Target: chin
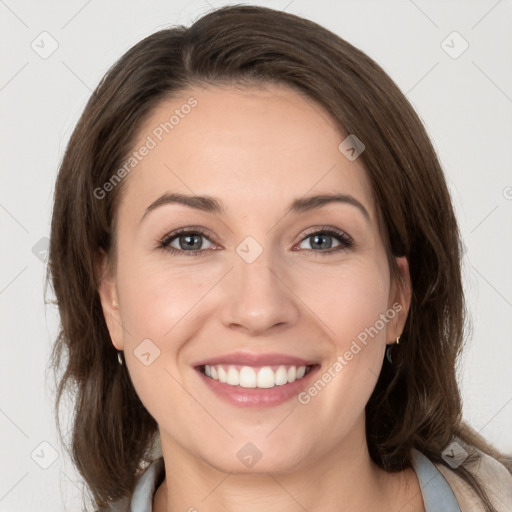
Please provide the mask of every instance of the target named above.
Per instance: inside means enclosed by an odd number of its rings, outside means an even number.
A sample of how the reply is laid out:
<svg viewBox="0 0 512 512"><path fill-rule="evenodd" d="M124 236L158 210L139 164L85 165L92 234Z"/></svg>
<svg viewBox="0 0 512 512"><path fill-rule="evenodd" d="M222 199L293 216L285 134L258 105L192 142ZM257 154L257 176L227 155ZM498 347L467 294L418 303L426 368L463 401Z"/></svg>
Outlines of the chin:
<svg viewBox="0 0 512 512"><path fill-rule="evenodd" d="M289 443L290 436L287 443L277 438L271 441L272 433L267 440L269 429L266 434L252 437L246 433L241 441L238 436L223 443L212 442L210 446L196 452L196 456L222 473L245 474L260 474L269 473L276 474L289 472L307 463L304 459L306 455L303 443Z"/></svg>

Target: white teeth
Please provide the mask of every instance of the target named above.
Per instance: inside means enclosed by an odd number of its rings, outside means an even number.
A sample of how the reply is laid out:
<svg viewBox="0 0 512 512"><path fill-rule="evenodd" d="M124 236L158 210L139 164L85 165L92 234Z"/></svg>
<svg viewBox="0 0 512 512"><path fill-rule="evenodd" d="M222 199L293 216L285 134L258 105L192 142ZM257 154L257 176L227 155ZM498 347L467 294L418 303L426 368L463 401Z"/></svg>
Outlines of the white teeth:
<svg viewBox="0 0 512 512"><path fill-rule="evenodd" d="M278 385L283 385L288 383L287 376L287 371L285 367L281 365L275 373L275 384Z"/></svg>
<svg viewBox="0 0 512 512"><path fill-rule="evenodd" d="M275 386L275 377L274 373L270 367L264 367L260 369L257 375L257 388L270 388Z"/></svg>
<svg viewBox="0 0 512 512"><path fill-rule="evenodd" d="M227 383L234 386L239 385L240 379L240 375L238 371L234 368L230 368L228 369L227 378Z"/></svg>
<svg viewBox="0 0 512 512"><path fill-rule="evenodd" d="M227 379L227 375L226 372L222 366L219 366L217 372L218 370L218 380L223 383L225 383Z"/></svg>
<svg viewBox="0 0 512 512"><path fill-rule="evenodd" d="M302 366L291 366L287 368L283 365L279 366L275 372L271 367L267 366L257 369L243 365L239 372L236 367L227 365L205 365L204 370L205 375L226 384L234 386L239 386L247 388L261 388L263 389L286 384L302 378L309 372L310 367Z"/></svg>
<svg viewBox="0 0 512 512"><path fill-rule="evenodd" d="M253 368L245 366L240 369L240 379L239 386L247 388L252 388L256 387L257 383L257 378L256 373Z"/></svg>

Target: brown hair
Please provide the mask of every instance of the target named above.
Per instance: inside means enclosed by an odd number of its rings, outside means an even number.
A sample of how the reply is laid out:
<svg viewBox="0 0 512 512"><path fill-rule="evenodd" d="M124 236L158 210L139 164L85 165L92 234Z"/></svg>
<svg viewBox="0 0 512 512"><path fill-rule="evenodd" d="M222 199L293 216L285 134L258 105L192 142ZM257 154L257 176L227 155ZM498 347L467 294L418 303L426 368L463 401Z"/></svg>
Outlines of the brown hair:
<svg viewBox="0 0 512 512"><path fill-rule="evenodd" d="M505 462L504 458L463 422L461 400L456 378L456 364L464 339L465 307L461 276L459 231L442 169L422 123L398 87L372 59L327 29L294 15L261 7L239 5L220 8L200 18L190 28L179 26L154 33L131 48L105 75L89 100L66 148L56 183L49 256L49 270L61 317L61 329L54 345L51 364L55 371L61 368L63 351L68 356L57 390L56 417L59 428L59 405L65 389L75 393L76 403L70 454L99 507L130 495L143 466L149 461L151 448L158 426L139 400L125 367L119 366L99 301L96 256L100 248L115 260L115 218L123 181L100 200L93 192L109 180L131 152L142 123L161 101L194 85L227 83L248 86L273 82L290 86L327 109L342 134L354 134L367 146L361 157L371 182L393 277L400 278L394 258L403 255L408 258L413 292L408 318L392 365L385 360L376 387L366 407L366 429L370 456L386 471L398 471L411 466L410 450L413 446L435 462L446 465L441 452L455 437ZM490 512L494 510L482 487L463 464L454 470L472 485Z"/></svg>

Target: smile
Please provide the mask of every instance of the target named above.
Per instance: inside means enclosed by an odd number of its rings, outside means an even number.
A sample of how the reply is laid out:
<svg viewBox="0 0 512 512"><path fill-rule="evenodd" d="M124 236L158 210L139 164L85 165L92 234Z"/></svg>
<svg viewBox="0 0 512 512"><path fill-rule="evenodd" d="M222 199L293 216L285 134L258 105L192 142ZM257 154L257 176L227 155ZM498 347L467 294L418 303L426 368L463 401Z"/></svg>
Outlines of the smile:
<svg viewBox="0 0 512 512"><path fill-rule="evenodd" d="M237 386L245 388L257 388L266 389L287 384L292 383L305 377L311 370L313 366L276 365L270 366L256 367L235 365L224 365L220 364L212 365L207 364L201 367L202 373L212 379L231 386Z"/></svg>

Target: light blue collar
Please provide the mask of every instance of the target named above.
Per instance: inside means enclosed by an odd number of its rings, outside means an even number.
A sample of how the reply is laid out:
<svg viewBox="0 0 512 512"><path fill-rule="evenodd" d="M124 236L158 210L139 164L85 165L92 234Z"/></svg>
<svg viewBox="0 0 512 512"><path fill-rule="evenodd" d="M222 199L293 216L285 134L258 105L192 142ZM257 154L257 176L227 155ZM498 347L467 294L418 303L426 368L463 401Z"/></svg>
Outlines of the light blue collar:
<svg viewBox="0 0 512 512"><path fill-rule="evenodd" d="M412 459L412 465L417 475L419 482L426 512L462 512L450 486L441 473L427 457L419 451L413 448L411 451Z"/></svg>
<svg viewBox="0 0 512 512"><path fill-rule="evenodd" d="M157 482L161 474L165 469L163 456L152 462L146 469L144 473L140 477L136 485L130 504L130 512L152 512L152 504Z"/></svg>

